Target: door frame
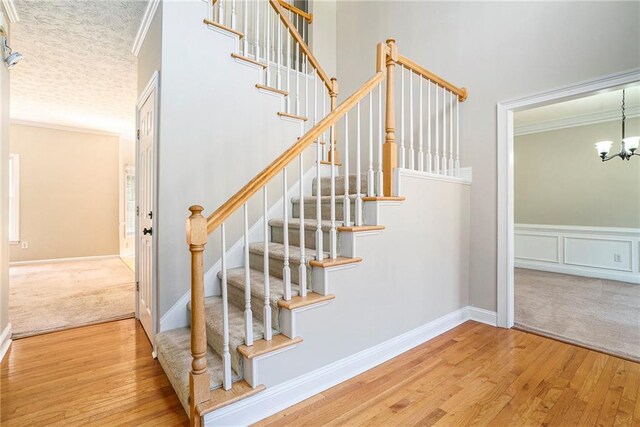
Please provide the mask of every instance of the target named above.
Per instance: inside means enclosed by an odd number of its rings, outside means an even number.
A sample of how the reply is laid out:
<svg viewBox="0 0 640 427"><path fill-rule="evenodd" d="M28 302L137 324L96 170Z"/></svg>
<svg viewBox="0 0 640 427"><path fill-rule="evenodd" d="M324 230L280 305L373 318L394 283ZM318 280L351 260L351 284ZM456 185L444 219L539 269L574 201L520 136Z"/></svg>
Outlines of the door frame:
<svg viewBox="0 0 640 427"><path fill-rule="evenodd" d="M153 117L153 133L152 186L153 201L152 206L153 216L152 263L151 275L152 303L153 312L152 315L153 333L155 337L159 330L159 318L158 314L159 306L158 288L157 284L158 254L158 203L158 144L159 128L158 124L159 118L159 94L160 78L159 71L155 70L137 101L136 106L136 135L135 139L136 153L135 158L136 160L136 175L141 168L137 167L140 163L140 142L137 134L139 123L139 113L142 106L152 93L154 94ZM139 241L140 237L139 224L139 209L140 179L136 176L136 208L135 255L135 280L137 285L139 278ZM139 320L139 292L136 285L135 300L135 317ZM153 347L153 357L156 357L155 339Z"/></svg>
<svg viewBox="0 0 640 427"><path fill-rule="evenodd" d="M497 257L497 327L512 328L514 324L514 175L514 137L513 120L515 112L592 95L621 89L636 83L640 82L640 68L637 68L569 85L521 98L499 102L497 106L497 157L498 175L497 224L498 228Z"/></svg>

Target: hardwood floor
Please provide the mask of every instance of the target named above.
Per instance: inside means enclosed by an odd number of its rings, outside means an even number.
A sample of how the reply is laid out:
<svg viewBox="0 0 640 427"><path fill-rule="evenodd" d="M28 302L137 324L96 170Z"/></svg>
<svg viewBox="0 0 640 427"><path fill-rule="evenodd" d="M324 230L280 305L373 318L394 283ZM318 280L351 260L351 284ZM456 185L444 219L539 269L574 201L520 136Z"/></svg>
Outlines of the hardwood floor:
<svg viewBox="0 0 640 427"><path fill-rule="evenodd" d="M188 425L188 418L159 363L151 357L151 347L139 323L133 319L123 320L37 336L14 341L9 352L2 361L0 377L0 421L1 426L52 425L76 426L99 425L144 425L159 426Z"/></svg>
<svg viewBox="0 0 640 427"><path fill-rule="evenodd" d="M354 378L260 422L259 426L286 425L358 425L377 426L480 425L503 426L539 425L630 425L640 425L640 364L520 331L499 329L468 321L457 328ZM1 364L1 426L50 425L146 425L159 426L188 425L187 417L159 364L150 357L151 348L138 322L130 319L17 340Z"/></svg>
<svg viewBox="0 0 640 427"><path fill-rule="evenodd" d="M640 364L520 331L500 329L470 321L457 328L352 379L259 422L256 426L301 425L431 426L468 425L515 426L532 425L570 425L587 426L640 425Z"/></svg>

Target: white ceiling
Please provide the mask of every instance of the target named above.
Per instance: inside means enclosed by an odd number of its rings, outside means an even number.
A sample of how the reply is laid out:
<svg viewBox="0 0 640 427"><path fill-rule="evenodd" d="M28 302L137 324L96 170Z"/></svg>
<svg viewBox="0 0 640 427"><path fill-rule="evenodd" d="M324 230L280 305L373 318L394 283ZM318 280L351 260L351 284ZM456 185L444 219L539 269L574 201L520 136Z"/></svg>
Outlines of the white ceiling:
<svg viewBox="0 0 640 427"><path fill-rule="evenodd" d="M515 113L514 122L517 134L519 129L523 131L560 127L569 124L577 125L592 122L611 120L620 120L621 116L622 89L586 97L527 110ZM640 115L640 86L626 87L626 115L630 117Z"/></svg>
<svg viewBox="0 0 640 427"><path fill-rule="evenodd" d="M24 60L11 70L11 118L16 119L100 130L117 133L129 138L133 137L135 126L136 78L136 59L130 51L146 6L146 1L127 0L73 1L16 0L16 7L20 20L11 26L11 48L23 54Z"/></svg>

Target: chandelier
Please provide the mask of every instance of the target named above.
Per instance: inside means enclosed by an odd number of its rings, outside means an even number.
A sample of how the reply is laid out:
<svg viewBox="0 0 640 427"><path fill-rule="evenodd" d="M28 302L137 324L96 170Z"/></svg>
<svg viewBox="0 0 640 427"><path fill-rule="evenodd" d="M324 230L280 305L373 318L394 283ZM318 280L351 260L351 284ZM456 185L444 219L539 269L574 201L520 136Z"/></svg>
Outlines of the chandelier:
<svg viewBox="0 0 640 427"><path fill-rule="evenodd" d="M622 132L621 149L619 153L610 155L608 155L614 141L600 141L595 144L598 153L603 162L610 160L616 157L620 157L623 160L630 160L631 157L635 155L640 155L636 151L640 144L640 136L625 137L625 89L622 92Z"/></svg>

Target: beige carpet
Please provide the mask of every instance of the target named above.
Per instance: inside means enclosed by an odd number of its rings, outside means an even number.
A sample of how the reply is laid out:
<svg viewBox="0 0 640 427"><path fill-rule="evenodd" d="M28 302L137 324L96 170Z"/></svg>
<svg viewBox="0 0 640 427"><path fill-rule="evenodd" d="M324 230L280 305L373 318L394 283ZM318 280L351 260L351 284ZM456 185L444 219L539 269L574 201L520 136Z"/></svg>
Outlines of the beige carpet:
<svg viewBox="0 0 640 427"><path fill-rule="evenodd" d="M119 257L97 260L34 264L10 267L10 282L9 313L14 338L18 338L91 324L131 317L135 314L135 295L134 274Z"/></svg>
<svg viewBox="0 0 640 427"><path fill-rule="evenodd" d="M545 272L518 268L515 272L515 323L517 327L629 359L640 361L640 286L628 283Z"/></svg>

